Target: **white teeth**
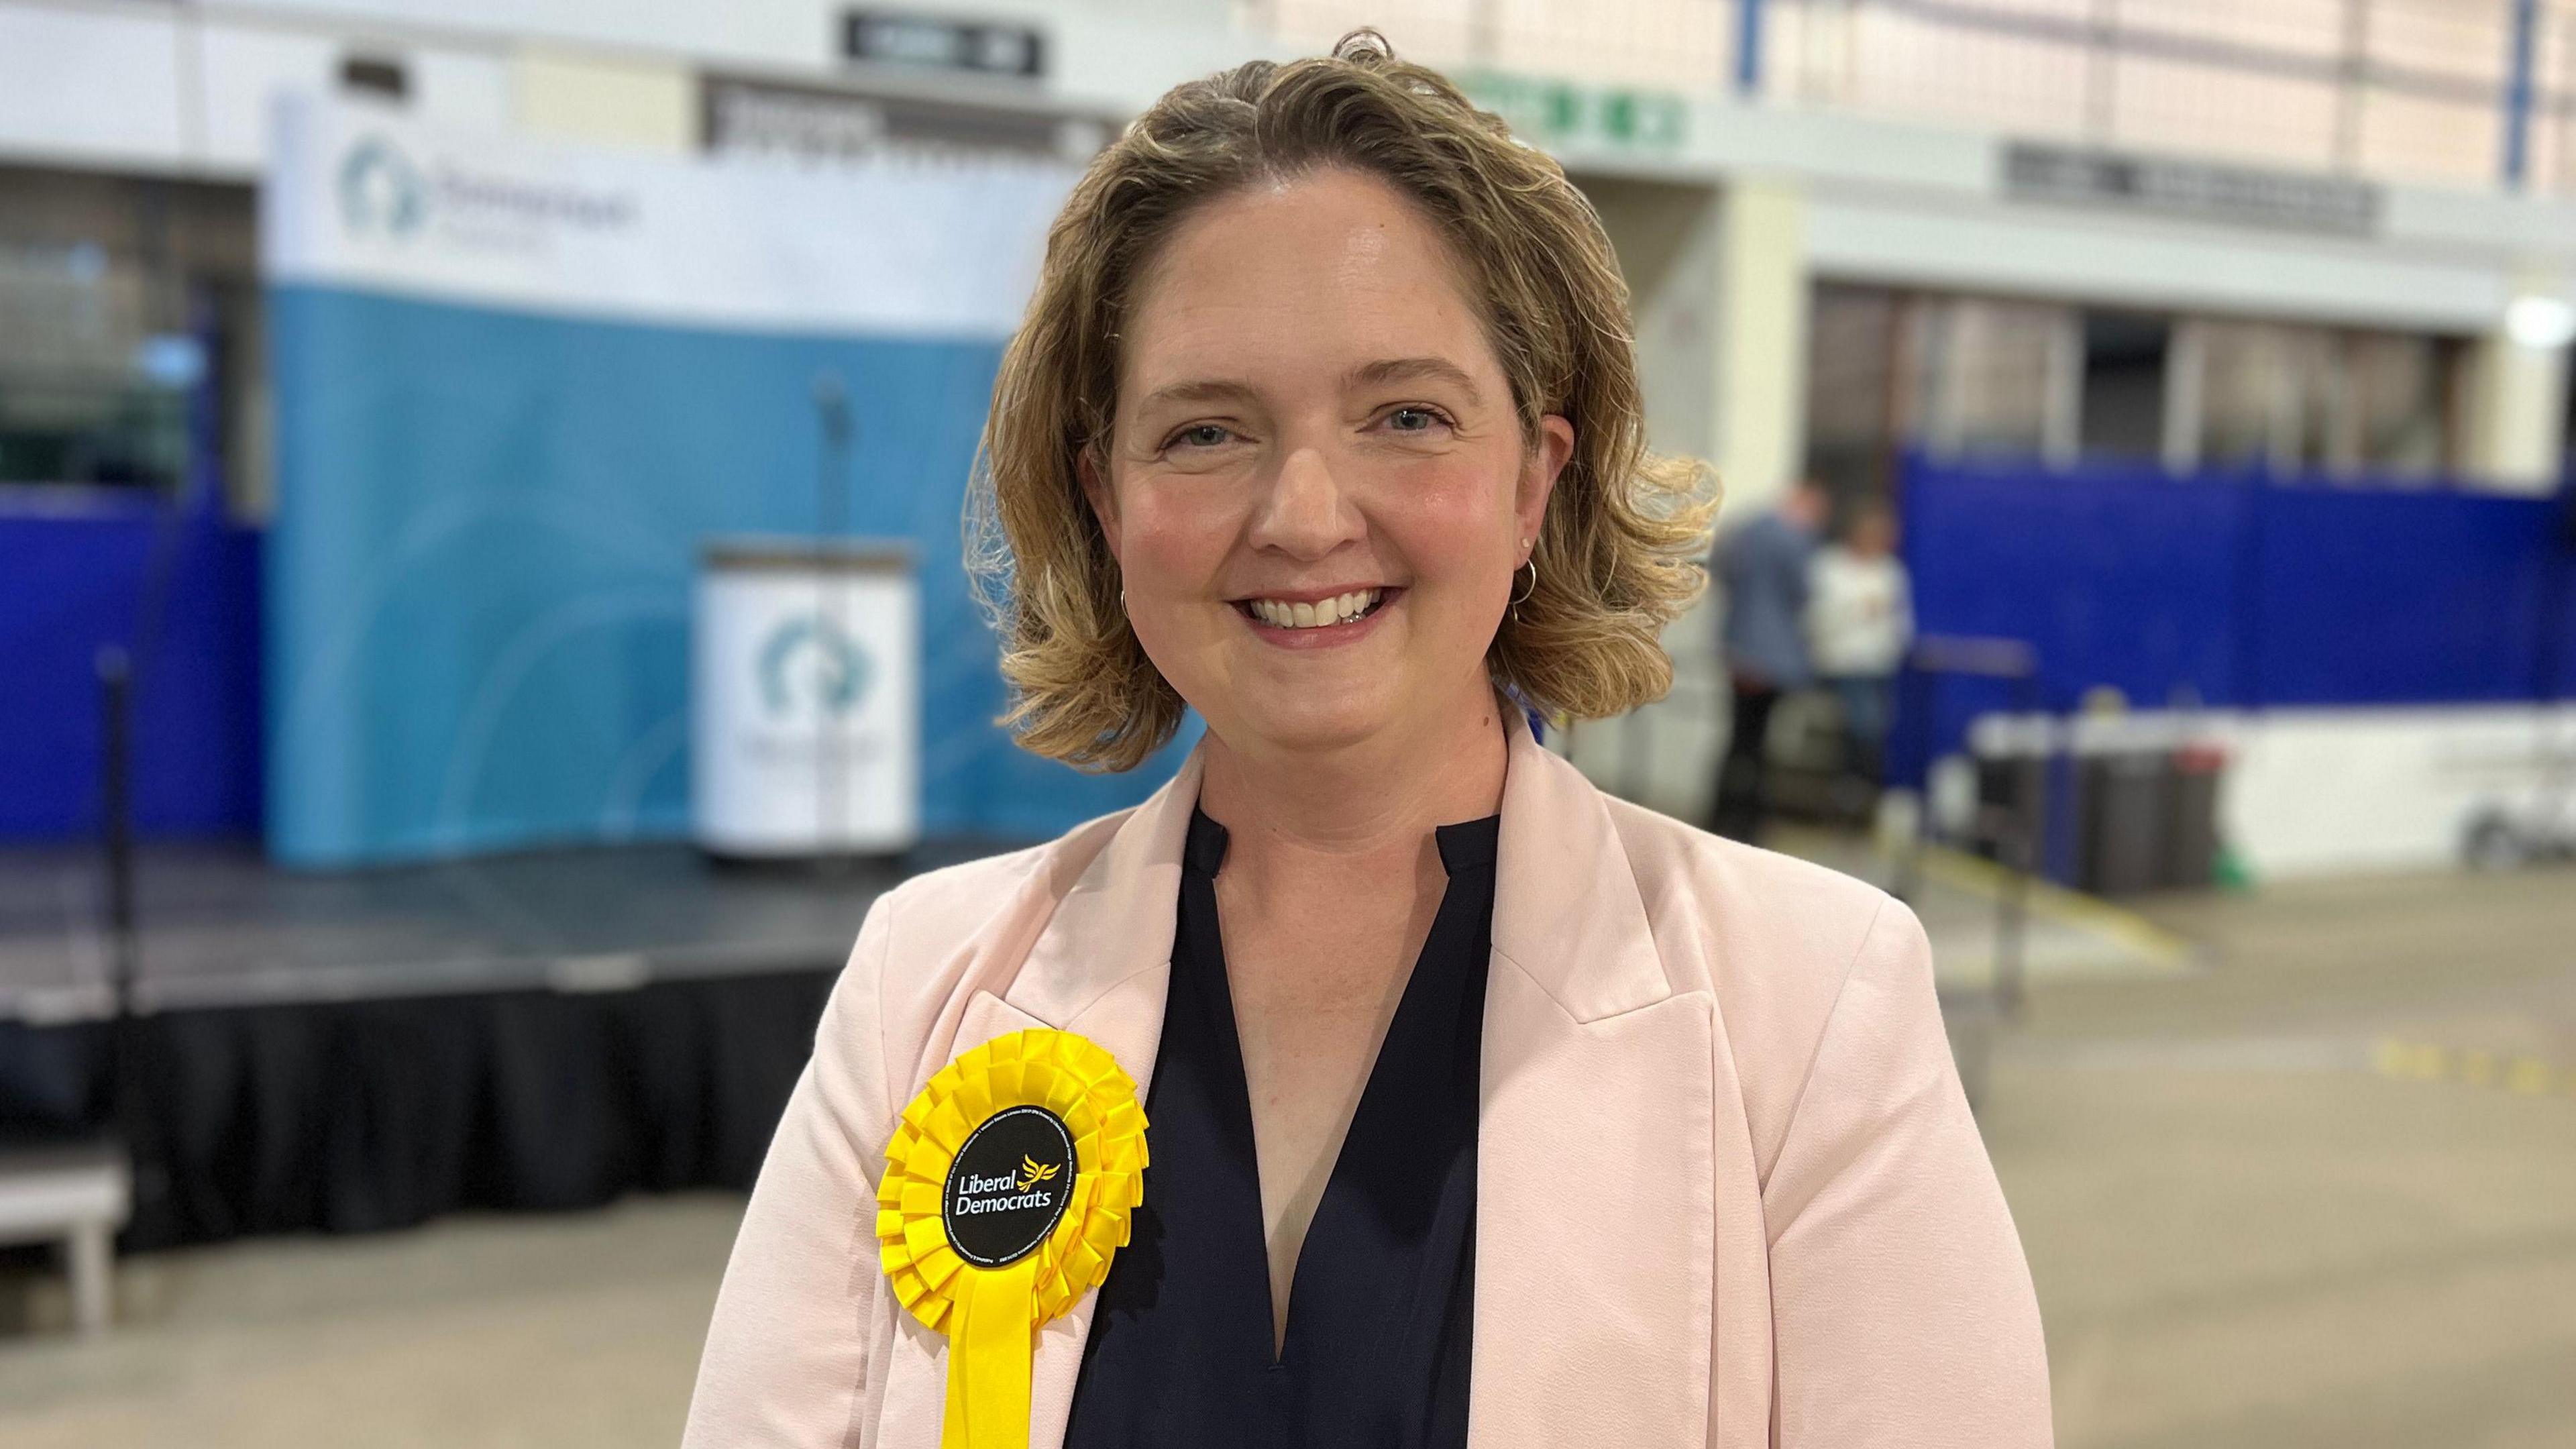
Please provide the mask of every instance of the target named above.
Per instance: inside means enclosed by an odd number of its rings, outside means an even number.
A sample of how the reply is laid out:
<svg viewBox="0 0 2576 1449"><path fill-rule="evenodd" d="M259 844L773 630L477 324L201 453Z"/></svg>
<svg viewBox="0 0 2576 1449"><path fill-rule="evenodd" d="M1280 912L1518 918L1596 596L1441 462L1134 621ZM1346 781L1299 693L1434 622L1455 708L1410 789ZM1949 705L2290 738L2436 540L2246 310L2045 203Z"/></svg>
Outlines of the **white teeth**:
<svg viewBox="0 0 2576 1449"><path fill-rule="evenodd" d="M1249 602L1250 611L1263 622L1282 628L1308 628L1328 626L1356 618L1378 602L1382 591L1372 589L1352 592L1314 603L1299 602L1295 603L1269 599L1255 599Z"/></svg>

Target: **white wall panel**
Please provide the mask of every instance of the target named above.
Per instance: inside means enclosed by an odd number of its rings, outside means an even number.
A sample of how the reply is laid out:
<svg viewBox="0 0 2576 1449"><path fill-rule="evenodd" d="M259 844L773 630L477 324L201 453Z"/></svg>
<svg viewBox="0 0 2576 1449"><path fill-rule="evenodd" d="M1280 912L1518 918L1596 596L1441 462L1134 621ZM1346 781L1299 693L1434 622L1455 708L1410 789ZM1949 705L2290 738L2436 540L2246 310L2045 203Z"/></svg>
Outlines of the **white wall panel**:
<svg viewBox="0 0 2576 1449"><path fill-rule="evenodd" d="M2278 710L2242 717L2224 731L2233 749L2221 806L2224 835L2249 861L2258 879L2364 871L2436 869L2459 862L2466 835L2482 820L2495 819L2542 832L2576 828L2562 790L2550 788L2576 756L2576 713L2525 706L2451 708Z"/></svg>
<svg viewBox="0 0 2576 1449"><path fill-rule="evenodd" d="M213 168L251 174L260 168L266 145L269 97L282 88L321 93L335 85L342 47L328 36L226 25L208 25L204 38L204 131L207 163Z"/></svg>
<svg viewBox="0 0 2576 1449"><path fill-rule="evenodd" d="M494 131L510 128L513 122L513 93L509 66L503 54L439 48L405 50L413 87L408 112L414 119L452 129Z"/></svg>
<svg viewBox="0 0 2576 1449"><path fill-rule="evenodd" d="M0 4L0 152L34 159L113 166L161 167L182 153L179 71L179 28L169 13L141 9L79 10Z"/></svg>

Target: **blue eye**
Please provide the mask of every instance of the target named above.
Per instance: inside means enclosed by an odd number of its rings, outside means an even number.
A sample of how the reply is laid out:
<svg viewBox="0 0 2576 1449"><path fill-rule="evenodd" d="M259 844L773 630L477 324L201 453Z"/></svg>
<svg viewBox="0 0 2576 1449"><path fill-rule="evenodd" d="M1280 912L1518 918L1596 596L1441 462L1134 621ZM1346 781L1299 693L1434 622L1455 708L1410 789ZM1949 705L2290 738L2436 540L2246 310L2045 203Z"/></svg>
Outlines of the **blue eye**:
<svg viewBox="0 0 2576 1449"><path fill-rule="evenodd" d="M1418 407L1405 407L1396 409L1388 415L1388 423L1394 431L1410 433L1426 431L1445 420L1432 410Z"/></svg>
<svg viewBox="0 0 2576 1449"><path fill-rule="evenodd" d="M1196 447L1214 447L1222 444L1230 435L1223 426L1212 424L1200 424L1182 430L1173 437L1173 443Z"/></svg>

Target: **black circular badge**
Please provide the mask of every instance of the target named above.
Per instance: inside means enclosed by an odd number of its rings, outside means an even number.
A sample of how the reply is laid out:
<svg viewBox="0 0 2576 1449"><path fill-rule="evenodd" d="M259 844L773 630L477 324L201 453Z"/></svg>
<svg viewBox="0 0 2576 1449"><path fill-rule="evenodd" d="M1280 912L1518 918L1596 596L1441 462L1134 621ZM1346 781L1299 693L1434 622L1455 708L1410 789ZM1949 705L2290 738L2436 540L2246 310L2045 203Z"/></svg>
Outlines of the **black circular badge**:
<svg viewBox="0 0 2576 1449"><path fill-rule="evenodd" d="M1069 1206L1078 1169L1073 1139L1065 1123L1045 1107L1021 1104L996 1113L974 1129L955 1157L945 1182L942 1209L949 1242L962 1258L978 1267L1000 1267L1024 1257L1046 1240Z"/></svg>

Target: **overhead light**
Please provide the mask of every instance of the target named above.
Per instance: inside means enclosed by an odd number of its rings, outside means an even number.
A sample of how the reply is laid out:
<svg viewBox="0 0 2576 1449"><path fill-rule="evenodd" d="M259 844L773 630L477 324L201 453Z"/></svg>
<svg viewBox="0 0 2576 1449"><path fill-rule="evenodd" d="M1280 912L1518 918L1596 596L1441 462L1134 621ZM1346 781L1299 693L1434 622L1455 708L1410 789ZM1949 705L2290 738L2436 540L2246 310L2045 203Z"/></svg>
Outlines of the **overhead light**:
<svg viewBox="0 0 2576 1449"><path fill-rule="evenodd" d="M154 385L166 390L181 391L194 387L205 374L206 359L204 346L195 336L185 333L162 333L147 337L135 347L132 360L135 371Z"/></svg>
<svg viewBox="0 0 2576 1449"><path fill-rule="evenodd" d="M2518 345L2535 350L2549 350L2567 346L2576 336L2576 307L2563 298L2534 294L2515 297L2505 311L2506 334Z"/></svg>

